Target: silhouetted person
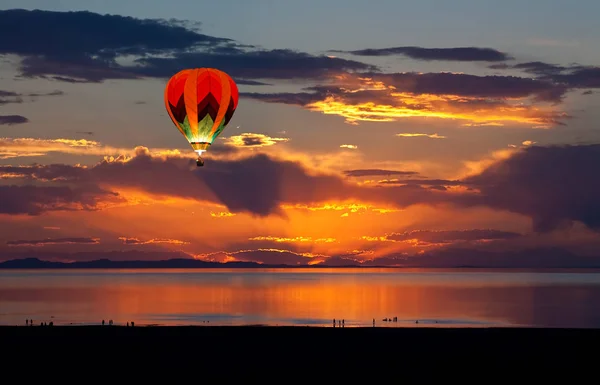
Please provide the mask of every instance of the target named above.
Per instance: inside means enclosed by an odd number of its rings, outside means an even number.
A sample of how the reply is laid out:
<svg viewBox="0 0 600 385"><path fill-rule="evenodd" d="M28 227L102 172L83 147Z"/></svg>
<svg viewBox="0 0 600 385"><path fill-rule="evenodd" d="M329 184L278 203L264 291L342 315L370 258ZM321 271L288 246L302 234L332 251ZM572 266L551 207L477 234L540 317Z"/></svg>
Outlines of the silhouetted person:
<svg viewBox="0 0 600 385"><path fill-rule="evenodd" d="M49 324L49 326L53 326L53 322L52 320Z"/></svg>
<svg viewBox="0 0 600 385"><path fill-rule="evenodd" d="M336 321L334 317L333 322L333 326L335 329L336 323Z"/></svg>
<svg viewBox="0 0 600 385"><path fill-rule="evenodd" d="M134 322L132 320L131 324L132 328L134 326Z"/></svg>
<svg viewBox="0 0 600 385"><path fill-rule="evenodd" d="M373 327L375 327L375 321L374 317L372 321Z"/></svg>
<svg viewBox="0 0 600 385"><path fill-rule="evenodd" d="M26 326L30 325L29 324L29 320L27 318L26 320Z"/></svg>
<svg viewBox="0 0 600 385"><path fill-rule="evenodd" d="M420 321L416 320L416 324L420 323L418 322Z"/></svg>
<svg viewBox="0 0 600 385"><path fill-rule="evenodd" d="M345 321L346 320L342 319L342 327L345 327Z"/></svg>
<svg viewBox="0 0 600 385"><path fill-rule="evenodd" d="M341 326L341 320L338 320L338 326L342 327Z"/></svg>
<svg viewBox="0 0 600 385"><path fill-rule="evenodd" d="M129 322L127 322L127 327L129 327Z"/></svg>
<svg viewBox="0 0 600 385"><path fill-rule="evenodd" d="M102 326L106 325L105 324L105 320L102 320Z"/></svg>
<svg viewBox="0 0 600 385"><path fill-rule="evenodd" d="M113 324L112 318L110 321L109 319L109 325L112 326Z"/></svg>

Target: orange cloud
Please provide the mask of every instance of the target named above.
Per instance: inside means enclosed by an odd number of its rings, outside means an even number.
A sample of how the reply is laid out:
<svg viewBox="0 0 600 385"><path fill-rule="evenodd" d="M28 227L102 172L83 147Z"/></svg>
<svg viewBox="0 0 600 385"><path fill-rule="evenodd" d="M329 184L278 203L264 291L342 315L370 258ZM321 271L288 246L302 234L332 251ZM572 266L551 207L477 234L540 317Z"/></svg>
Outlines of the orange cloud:
<svg viewBox="0 0 600 385"><path fill-rule="evenodd" d="M236 214L229 212L220 212L214 213L216 212L212 212L210 213L211 217L220 218L231 217L236 215Z"/></svg>
<svg viewBox="0 0 600 385"><path fill-rule="evenodd" d="M401 137L425 137L433 139L446 139L446 136L442 136L437 134L437 133L432 134L414 133L399 133L401 134L396 134L396 136Z"/></svg>
<svg viewBox="0 0 600 385"><path fill-rule="evenodd" d="M136 149L130 148L117 148L103 145L99 142L85 139L67 139L63 138L51 139L27 138L0 138L0 159L8 159L22 157L36 157L48 155L50 153L61 153L77 155L86 155L107 156L111 159L116 159L111 155L122 156L131 156L135 155ZM180 154L179 150L175 149L155 149L152 153L158 156L167 155L172 156L176 156ZM3 178L8 176L2 175Z"/></svg>
<svg viewBox="0 0 600 385"><path fill-rule="evenodd" d="M125 244L134 245L157 244L164 244L183 245L187 245L191 243L189 242L173 239L165 239L155 238L144 241L134 237L121 237L117 238Z"/></svg>
<svg viewBox="0 0 600 385"><path fill-rule="evenodd" d="M461 97L454 95L420 95L408 93L393 93L388 94L395 100L395 104L382 104L378 102L368 102L351 104L342 97L328 96L323 100L306 105L307 109L325 114L343 116L348 124L356 124L360 121L383 122L390 122L406 118L430 118L460 120L466 120L477 124L490 123L497 125L504 125L510 123L523 124L539 128L549 128L560 114L552 106L544 107L531 105L522 105L523 101L514 101L508 104L486 105L486 99ZM470 106L469 102L480 105L478 107Z"/></svg>
<svg viewBox="0 0 600 385"><path fill-rule="evenodd" d="M408 118L455 120L458 124L472 126L485 126L489 125L502 126L510 124L524 125L534 128L549 128L571 117L559 109L558 105L566 91L567 87L540 80L507 76L479 76L456 73L440 72L442 73L416 73L374 74L358 76L348 74L332 77L330 84L306 88L314 92L261 94L251 93L245 96L268 102L300 105L309 110L344 117L348 124L357 124L361 121L380 122L390 122Z"/></svg>
<svg viewBox="0 0 600 385"><path fill-rule="evenodd" d="M349 144L343 144L338 147L342 148L353 149L358 149L358 146Z"/></svg>
<svg viewBox="0 0 600 385"><path fill-rule="evenodd" d="M239 147L262 147L271 146L276 144L280 142L285 142L289 141L289 138L283 138L271 137L263 134L249 133L243 133L236 136L232 136L228 138L224 138L227 144L232 146Z"/></svg>
<svg viewBox="0 0 600 385"><path fill-rule="evenodd" d="M310 237L299 237L289 238L285 237L263 236L253 237L248 239L251 241L271 241L279 243L302 243L306 242L313 243L329 243L336 242L336 238L320 238L314 239Z"/></svg>

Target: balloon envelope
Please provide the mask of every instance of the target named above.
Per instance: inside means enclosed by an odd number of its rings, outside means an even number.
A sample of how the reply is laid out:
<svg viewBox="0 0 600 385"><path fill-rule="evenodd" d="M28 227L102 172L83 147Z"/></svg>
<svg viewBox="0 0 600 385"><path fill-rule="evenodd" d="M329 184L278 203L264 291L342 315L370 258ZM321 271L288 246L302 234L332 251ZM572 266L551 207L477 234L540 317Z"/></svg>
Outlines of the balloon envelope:
<svg viewBox="0 0 600 385"><path fill-rule="evenodd" d="M231 77L224 72L213 68L198 68L194 69L185 69L172 76L166 84L164 98L167 111L174 124L189 142L194 150L200 154L208 148L228 124L237 107L239 95L237 86Z"/></svg>

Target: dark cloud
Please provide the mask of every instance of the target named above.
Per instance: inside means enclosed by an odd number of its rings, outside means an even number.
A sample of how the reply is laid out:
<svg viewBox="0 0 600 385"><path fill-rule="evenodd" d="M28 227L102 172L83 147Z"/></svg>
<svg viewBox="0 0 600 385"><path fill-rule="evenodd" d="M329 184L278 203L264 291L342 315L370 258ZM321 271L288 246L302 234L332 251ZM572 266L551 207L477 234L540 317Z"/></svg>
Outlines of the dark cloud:
<svg viewBox="0 0 600 385"><path fill-rule="evenodd" d="M540 80L510 76L483 76L455 73L397 73L395 74L372 74L373 79L385 82L388 85L394 86L399 91L410 92L416 94L436 94L455 95L467 97L498 98L518 98L533 97L541 101L559 101L567 91L567 87Z"/></svg>
<svg viewBox="0 0 600 385"><path fill-rule="evenodd" d="M377 176L405 175L403 176L417 175L419 172L411 171L390 170L382 169L359 169L355 170L347 170L343 172L347 176L354 177Z"/></svg>
<svg viewBox="0 0 600 385"><path fill-rule="evenodd" d="M496 62L514 59L507 54L491 48L466 47L446 48L427 48L411 46L404 47L397 47L373 49L365 49L350 51L329 51L332 52L343 52L361 56L382 56L403 55L417 60L432 61L481 61Z"/></svg>
<svg viewBox="0 0 600 385"><path fill-rule="evenodd" d="M101 189L96 186L77 187L59 186L17 185L0 185L0 214L5 214L14 215L18 214L39 215L46 211L67 210L95 210L99 208L98 204L104 201L118 197L118 194Z"/></svg>
<svg viewBox="0 0 600 385"><path fill-rule="evenodd" d="M327 104L328 99L347 106L361 106L361 109L351 110L351 116L346 115L339 109L342 116L359 120L363 117L368 120L379 119L386 121L390 120L390 115L379 111L376 106L386 106L396 110L417 111L419 115L439 116L440 113L451 116L496 116L499 121L505 116L524 120L534 125L564 124L564 120L569 119L569 115L549 109L540 109L528 108L540 102L560 103L569 89L565 84L556 84L551 81L511 76L481 76L453 73L396 73L392 74L372 73L362 73L361 80L356 77L347 77L337 81L338 85L306 87L304 91L296 93L241 93L242 97L251 98L265 102L298 105L306 108L319 110L315 103L320 102ZM382 84L386 87L372 87L376 83ZM521 99L521 104L510 101ZM441 96L437 100L431 95Z"/></svg>
<svg viewBox="0 0 600 385"><path fill-rule="evenodd" d="M189 254L182 252L174 252L166 250L156 251L125 250L121 251L93 251L71 252L55 252L44 250L38 250L16 251L20 249L10 250L4 251L0 251L0 261L5 261L15 259L35 258L46 261L64 262L69 261L74 261L78 262L104 260L123 261L152 261L183 258L192 258Z"/></svg>
<svg viewBox="0 0 600 385"><path fill-rule="evenodd" d="M399 205L410 204L433 199L427 191L401 186L383 189L365 189L345 182L336 175L310 173L298 163L275 159L263 154L235 160L210 159L210 166L198 171L193 159L152 157L146 148L138 148L136 154L131 160L125 161L121 157L114 161L105 160L95 166L86 168L66 165L0 166L0 172L18 176L28 183L46 181L44 186L31 184L25 185L3 186L0 195L4 192L7 198L0 200L0 212L11 214L31 213L36 214L45 210L67 209L77 203L85 209L98 209L99 198L116 199L119 195L107 196L108 192L124 187L135 187L157 196L175 196L225 204L230 212L246 212L261 216L281 213L280 203L304 204L335 199L361 199L387 202L391 200Z"/></svg>
<svg viewBox="0 0 600 385"><path fill-rule="evenodd" d="M316 78L342 71L366 70L375 71L376 67L355 61L308 54L289 50L257 50L253 46L237 44L234 40L204 35L175 20L140 19L113 15L102 15L89 12L67 12L9 10L0 12L0 54L15 54L23 57L20 68L23 77L41 77L68 82L101 82L107 79L134 79L142 77L169 77L184 68L203 66L220 68L229 73L239 84L256 85L267 85L254 79L275 79ZM136 66L119 65L117 59L123 55L135 56Z"/></svg>
<svg viewBox="0 0 600 385"><path fill-rule="evenodd" d="M166 77L183 68L194 67L200 62L206 67L215 67L223 70L235 78L266 79L299 79L322 78L346 71L372 71L378 69L374 66L355 61L337 58L331 58L323 55L316 56L287 49L275 49L277 50L239 51L233 54L221 54L209 52L183 53L176 55L174 59L170 58L148 57L138 59L137 63L143 65L136 71L146 76L159 77Z"/></svg>
<svg viewBox="0 0 600 385"><path fill-rule="evenodd" d="M500 251L452 247L428 251L417 256L393 255L378 258L363 264L367 266L392 266L438 268L473 267L486 268L600 268L600 256L583 256L558 247L536 248L527 248L516 251Z"/></svg>
<svg viewBox="0 0 600 385"><path fill-rule="evenodd" d="M388 180L380 181L379 184L384 185L408 185L431 186L464 186L469 184L464 181L455 180L435 179L404 179L402 180Z"/></svg>
<svg viewBox="0 0 600 385"><path fill-rule="evenodd" d="M570 88L600 88L600 67L596 66L586 66L577 64L573 64L568 66L564 66L537 61L531 62L520 63L513 65L507 65L501 68L492 66L489 68L502 69L517 69L536 76L537 79L547 81Z"/></svg>
<svg viewBox="0 0 600 385"><path fill-rule="evenodd" d="M420 241L431 243L451 243L457 241L475 241L484 240L511 239L521 237L519 233L503 231L491 229L471 229L467 230L454 230L440 231L418 230L400 233L393 233L386 236L387 239L397 241L403 241L416 239Z"/></svg>
<svg viewBox="0 0 600 385"><path fill-rule="evenodd" d="M74 237L72 238L49 238L37 240L16 240L5 242L9 246L40 246L62 244L99 244L99 238L81 237Z"/></svg>
<svg viewBox="0 0 600 385"><path fill-rule="evenodd" d="M0 115L0 125L12 125L28 123L29 119L23 116L19 115Z"/></svg>
<svg viewBox="0 0 600 385"><path fill-rule="evenodd" d="M280 204L303 204L350 199L377 204L383 203L403 207L415 204L451 204L461 208L481 206L508 211L532 217L534 231L545 232L579 221L592 229L600 230L600 179L591 177L600 161L600 145L579 145L545 147L527 146L511 156L490 166L479 174L457 181L419 179L414 183L409 179L402 185L359 186L332 174L317 174L308 171L299 163L277 159L263 154L233 160L209 159L207 168L197 169L193 159L153 157L146 148L138 148L135 156L126 162L121 157L114 161L105 160L95 166L86 168L64 165L0 166L0 173L11 174L11 183L30 183L25 185L0 186L0 214L38 214L46 210L77 209L93 210L101 208L104 201L119 201L118 188L136 188L158 196L175 196L224 204L230 212L245 212L260 216L282 214ZM451 193L426 187L450 184L468 185L471 190L459 193Z"/></svg>
<svg viewBox="0 0 600 385"><path fill-rule="evenodd" d="M600 164L600 145L596 145L558 146L546 147L530 146L512 156L485 169L481 174L467 178L466 182L471 184L480 191L473 201L493 208L512 211L532 217L534 229L538 231L550 231L577 220L593 229L600 230L600 178L593 177L598 164Z"/></svg>
<svg viewBox="0 0 600 385"><path fill-rule="evenodd" d="M322 100L324 96L317 92L308 92L292 93L288 92L284 93L267 93L245 92L241 92L240 97L248 98L270 103L274 103L283 104L304 106L317 101Z"/></svg>
<svg viewBox="0 0 600 385"><path fill-rule="evenodd" d="M178 50L184 50L197 45L210 45L229 42L232 40L207 36L165 20L145 20L115 15L102 15L86 11L70 12L58 12L38 10L26 10L15 9L0 11L0 36L5 36L0 41L0 53L28 56L42 55L49 57L76 57L81 55L96 56L101 60L114 59L118 54L137 55L158 54Z"/></svg>

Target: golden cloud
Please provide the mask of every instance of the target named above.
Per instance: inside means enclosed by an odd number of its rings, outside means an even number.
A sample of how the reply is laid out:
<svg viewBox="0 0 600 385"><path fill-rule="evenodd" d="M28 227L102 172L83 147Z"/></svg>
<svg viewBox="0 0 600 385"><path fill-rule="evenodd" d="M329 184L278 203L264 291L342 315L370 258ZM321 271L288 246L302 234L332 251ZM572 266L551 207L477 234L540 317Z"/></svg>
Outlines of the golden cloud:
<svg viewBox="0 0 600 385"><path fill-rule="evenodd" d="M416 133L399 133L401 134L396 134L396 136L401 137L425 137L433 139L446 139L446 136L442 136L437 134L437 133L432 134Z"/></svg>
<svg viewBox="0 0 600 385"><path fill-rule="evenodd" d="M347 76L338 78L343 82L335 94L330 93L323 99L306 104L305 108L325 114L343 116L347 123L356 125L359 121L382 122L390 122L408 118L429 118L465 121L464 125L476 126L489 125L502 126L508 124L528 125L537 128L549 128L560 119L568 116L557 109L556 105L541 103L535 96L511 97L480 97L449 94L439 94L398 91L394 86L368 78L351 79Z"/></svg>
<svg viewBox="0 0 600 385"><path fill-rule="evenodd" d="M314 239L311 237L297 237L289 238L285 237L263 236L253 237L248 240L255 241L271 241L279 243L303 243L307 242L314 243L331 243L338 241L334 238L320 238Z"/></svg>
<svg viewBox="0 0 600 385"><path fill-rule="evenodd" d="M135 155L137 149L127 148L117 148L103 145L96 141L81 139L68 139L64 138L52 139L28 138L0 138L0 159L6 159L22 157L44 156L53 152L78 155L87 155L108 156L108 159L115 159L112 155L131 156ZM155 149L152 154L160 156L177 156L181 154L178 149Z"/></svg>
<svg viewBox="0 0 600 385"><path fill-rule="evenodd" d="M181 245L185 245L189 244L189 242L173 239L165 239L155 238L143 241L138 238L132 237L119 237L118 239L122 241L124 245L125 244L141 245L148 244L168 244Z"/></svg>
<svg viewBox="0 0 600 385"><path fill-rule="evenodd" d="M276 144L280 142L285 142L289 141L289 138L283 138L271 137L263 134L249 133L242 133L242 134L225 138L227 144L237 147L262 147L271 146Z"/></svg>

